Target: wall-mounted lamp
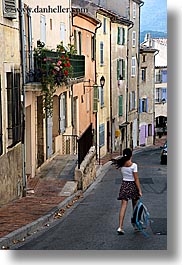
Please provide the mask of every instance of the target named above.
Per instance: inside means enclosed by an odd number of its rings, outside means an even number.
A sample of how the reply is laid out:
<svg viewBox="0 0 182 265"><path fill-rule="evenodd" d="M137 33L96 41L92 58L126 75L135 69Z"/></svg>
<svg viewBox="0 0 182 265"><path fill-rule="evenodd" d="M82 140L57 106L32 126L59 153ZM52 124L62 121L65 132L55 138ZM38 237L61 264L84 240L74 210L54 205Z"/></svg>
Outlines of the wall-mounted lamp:
<svg viewBox="0 0 182 265"><path fill-rule="evenodd" d="M104 87L105 83L105 79L103 75L100 79L100 86L103 87Z"/></svg>
<svg viewBox="0 0 182 265"><path fill-rule="evenodd" d="M166 103L166 99L164 97L161 101L162 104L164 105Z"/></svg>

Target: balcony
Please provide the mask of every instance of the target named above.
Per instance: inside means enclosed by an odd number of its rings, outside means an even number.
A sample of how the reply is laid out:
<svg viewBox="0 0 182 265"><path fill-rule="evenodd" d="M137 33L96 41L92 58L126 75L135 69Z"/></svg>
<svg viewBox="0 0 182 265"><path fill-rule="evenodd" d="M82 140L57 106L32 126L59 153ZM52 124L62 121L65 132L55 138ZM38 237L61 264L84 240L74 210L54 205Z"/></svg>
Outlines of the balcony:
<svg viewBox="0 0 182 265"><path fill-rule="evenodd" d="M62 62L64 57L65 57L65 53L60 53L53 51L45 51L44 56L40 56L36 54L34 54L33 58L32 63L30 63L31 59L28 55L27 58L27 64L26 83L34 83L41 82L43 76L49 76L56 67L58 62ZM76 79L78 80L84 78L85 74L85 56L83 55L75 55L69 54L67 58L68 62L67 66L69 66L71 70L71 72L67 67L64 73L57 75L55 73L56 81L57 85L61 85L61 83L65 82L65 80L69 83L75 80ZM51 64L56 66L51 68L50 67ZM33 67L29 66L31 65L35 66Z"/></svg>

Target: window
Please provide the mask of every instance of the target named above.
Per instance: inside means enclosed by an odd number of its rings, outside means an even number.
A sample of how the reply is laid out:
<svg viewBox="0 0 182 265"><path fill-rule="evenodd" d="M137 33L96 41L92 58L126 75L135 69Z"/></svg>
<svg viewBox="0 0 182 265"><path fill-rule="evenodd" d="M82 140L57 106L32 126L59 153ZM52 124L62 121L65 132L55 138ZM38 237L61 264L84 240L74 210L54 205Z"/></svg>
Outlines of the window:
<svg viewBox="0 0 182 265"><path fill-rule="evenodd" d="M67 116L66 118L67 110L66 97L66 93L64 93L60 95L60 111L59 115L60 119L59 117L60 123L60 127L59 129L60 133L64 133L66 129L66 120Z"/></svg>
<svg viewBox="0 0 182 265"><path fill-rule="evenodd" d="M129 98L129 110L131 111L135 109L136 109L136 93L137 92L133 91L131 93L130 91Z"/></svg>
<svg viewBox="0 0 182 265"><path fill-rule="evenodd" d="M148 124L148 136L153 136L153 125L152 124Z"/></svg>
<svg viewBox="0 0 182 265"><path fill-rule="evenodd" d="M106 125L103 124L99 125L99 145L100 147L104 146L105 142L105 126Z"/></svg>
<svg viewBox="0 0 182 265"><path fill-rule="evenodd" d="M106 26L107 24L106 23L107 21L105 17L103 19L103 33L106 34Z"/></svg>
<svg viewBox="0 0 182 265"><path fill-rule="evenodd" d="M139 111L140 113L144 112L148 112L148 98L141 98L143 99L139 99L139 106L140 110Z"/></svg>
<svg viewBox="0 0 182 265"><path fill-rule="evenodd" d="M16 0L3 0L3 16L6 18L11 19L15 19L17 17L16 6Z"/></svg>
<svg viewBox="0 0 182 265"><path fill-rule="evenodd" d="M121 27L118 27L118 33L117 40L117 44L122 45L126 44L125 43L125 28Z"/></svg>
<svg viewBox="0 0 182 265"><path fill-rule="evenodd" d="M104 43L102 42L100 42L100 65L102 66L104 63Z"/></svg>
<svg viewBox="0 0 182 265"><path fill-rule="evenodd" d="M1 94L1 75L0 78L0 155L2 155L3 151L3 142L2 135L3 137L2 133L3 135L2 128L2 109Z"/></svg>
<svg viewBox="0 0 182 265"><path fill-rule="evenodd" d="M134 57L132 57L132 62L131 75L132 76L134 77L136 74L136 58Z"/></svg>
<svg viewBox="0 0 182 265"><path fill-rule="evenodd" d="M143 54L142 57L142 62L146 62L146 55Z"/></svg>
<svg viewBox="0 0 182 265"><path fill-rule="evenodd" d="M142 81L146 81L146 68L142 68Z"/></svg>
<svg viewBox="0 0 182 265"><path fill-rule="evenodd" d="M165 88L163 88L159 87L161 88L156 88L155 102L158 103L165 103L167 100L167 88L163 87Z"/></svg>
<svg viewBox="0 0 182 265"><path fill-rule="evenodd" d="M133 31L132 34L132 47L136 47L136 31Z"/></svg>
<svg viewBox="0 0 182 265"><path fill-rule="evenodd" d="M162 83L162 75L161 70L159 70L157 69L155 73L155 82L158 83Z"/></svg>
<svg viewBox="0 0 182 265"><path fill-rule="evenodd" d="M8 72L6 73L7 83L7 104L8 110L7 108L8 114L8 129L7 127L8 133L8 146L9 148L21 141L21 109L20 90L20 74L18 73Z"/></svg>
<svg viewBox="0 0 182 265"><path fill-rule="evenodd" d="M133 18L136 18L136 4L137 3L133 2Z"/></svg>
<svg viewBox="0 0 182 265"><path fill-rule="evenodd" d="M81 31L75 30L74 31L74 45L77 51L77 55L81 55L82 53L82 35Z"/></svg>
<svg viewBox="0 0 182 265"><path fill-rule="evenodd" d="M125 60L123 59L118 59L117 62L117 80L124 80L125 78Z"/></svg>
<svg viewBox="0 0 182 265"><path fill-rule="evenodd" d="M123 114L123 97L121 94L119 97L119 111L118 112L119 116L122 116Z"/></svg>

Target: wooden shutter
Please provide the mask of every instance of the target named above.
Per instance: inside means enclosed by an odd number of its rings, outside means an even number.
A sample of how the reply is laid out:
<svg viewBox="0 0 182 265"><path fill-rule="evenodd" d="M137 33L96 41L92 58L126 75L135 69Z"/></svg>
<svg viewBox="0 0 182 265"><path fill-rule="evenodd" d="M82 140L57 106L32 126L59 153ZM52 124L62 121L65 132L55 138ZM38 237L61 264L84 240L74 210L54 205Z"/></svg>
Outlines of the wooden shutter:
<svg viewBox="0 0 182 265"><path fill-rule="evenodd" d="M125 80L126 70L125 60L123 58L122 61L122 76L123 80Z"/></svg>
<svg viewBox="0 0 182 265"><path fill-rule="evenodd" d="M121 44L121 29L122 28L118 27L118 31L117 40L117 44Z"/></svg>
<svg viewBox="0 0 182 265"><path fill-rule="evenodd" d="M121 94L119 97L119 116L122 116L123 114L123 97Z"/></svg>
<svg viewBox="0 0 182 265"><path fill-rule="evenodd" d="M124 46L125 42L125 28L122 28L122 43Z"/></svg>
<svg viewBox="0 0 182 265"><path fill-rule="evenodd" d="M16 4L16 0L3 0L3 16L6 18L13 19L17 18Z"/></svg>
<svg viewBox="0 0 182 265"><path fill-rule="evenodd" d="M93 89L93 112L97 112L98 110L98 87L95 85Z"/></svg>

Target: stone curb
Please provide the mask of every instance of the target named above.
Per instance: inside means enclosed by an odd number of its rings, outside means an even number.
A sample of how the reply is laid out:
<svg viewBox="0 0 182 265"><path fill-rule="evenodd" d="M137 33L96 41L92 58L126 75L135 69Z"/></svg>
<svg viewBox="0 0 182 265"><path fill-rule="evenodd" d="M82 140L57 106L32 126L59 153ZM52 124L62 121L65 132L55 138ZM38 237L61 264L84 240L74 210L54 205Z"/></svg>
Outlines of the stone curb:
<svg viewBox="0 0 182 265"><path fill-rule="evenodd" d="M56 206L52 209L45 215L30 223L16 230L1 238L0 239L0 249L6 249L10 247L10 246L14 244L13 241L17 242L22 241L28 236L29 236L35 232L41 227L44 226L53 219L55 214L61 209L65 207L70 203L71 203L74 198L82 194L82 191L78 191L72 195Z"/></svg>

